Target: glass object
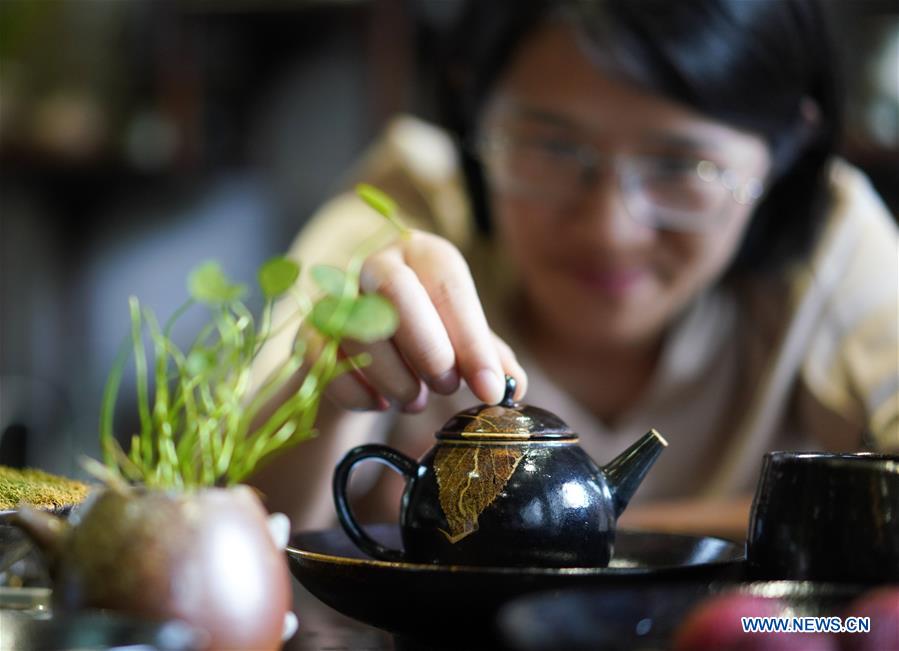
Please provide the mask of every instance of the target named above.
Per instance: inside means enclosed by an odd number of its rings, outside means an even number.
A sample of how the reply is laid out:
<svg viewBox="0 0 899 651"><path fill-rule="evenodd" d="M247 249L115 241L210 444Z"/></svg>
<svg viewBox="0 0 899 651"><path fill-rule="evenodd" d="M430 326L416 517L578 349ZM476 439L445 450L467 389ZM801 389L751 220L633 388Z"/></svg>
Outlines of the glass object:
<svg viewBox="0 0 899 651"><path fill-rule="evenodd" d="M685 154L605 154L592 144L565 138L509 134L498 131L481 136L475 144L476 152L499 190L540 201L565 205L577 200L608 168L615 176L624 206L630 216L642 224L659 229L698 231L714 228L726 216L728 201L750 206L762 196L764 185L759 179L740 175L735 167Z"/></svg>

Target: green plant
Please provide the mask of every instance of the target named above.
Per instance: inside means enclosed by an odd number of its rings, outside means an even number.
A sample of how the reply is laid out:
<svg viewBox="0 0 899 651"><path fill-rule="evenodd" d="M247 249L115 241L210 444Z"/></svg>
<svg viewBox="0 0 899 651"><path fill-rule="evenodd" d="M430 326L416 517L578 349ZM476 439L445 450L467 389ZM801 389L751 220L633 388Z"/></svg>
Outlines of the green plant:
<svg viewBox="0 0 899 651"><path fill-rule="evenodd" d="M101 410L100 434L105 468L95 462L88 468L110 482L130 481L158 488L184 488L234 484L243 481L268 457L311 436L320 399L327 384L341 373L369 361L365 355L343 358L338 354L341 340L347 337L366 343L389 337L398 325L393 307L380 295L359 293L359 277L364 258L379 244L372 241L355 254L346 270L317 265L308 272L323 294L314 299L300 292L296 282L302 271L298 264L281 256L267 261L258 271L258 284L266 302L258 321L243 302L248 287L231 281L216 261L202 263L188 277L189 298L162 327L152 311L130 297L131 333L109 374ZM257 387L251 386L252 366L264 343L278 332L271 324L275 300L293 300L298 318L312 326L296 339L290 355ZM113 434L113 412L129 351L134 361L140 431L132 436L127 454ZM200 304L210 310L210 319L186 350L179 349L171 339L172 327L188 308ZM372 186L358 186L357 194L404 235L409 231L397 220L395 203ZM305 364L301 386L268 415L262 410ZM143 339L149 334L150 360Z"/></svg>

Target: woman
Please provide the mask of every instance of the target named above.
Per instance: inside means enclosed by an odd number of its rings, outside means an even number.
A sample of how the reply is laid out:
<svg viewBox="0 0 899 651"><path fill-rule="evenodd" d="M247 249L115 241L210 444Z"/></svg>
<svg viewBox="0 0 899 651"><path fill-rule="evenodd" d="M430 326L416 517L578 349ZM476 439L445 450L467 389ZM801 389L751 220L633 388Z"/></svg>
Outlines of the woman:
<svg viewBox="0 0 899 651"><path fill-rule="evenodd" d="M363 290L387 295L400 312L400 327L392 340L367 347L347 342L346 353L371 352L373 364L334 382L319 421L320 436L272 464L258 481L274 508L288 512L297 526L325 526L333 520L328 484L334 463L354 444L383 439L412 456L432 445L432 433L459 408L500 400L504 373L519 379L518 397L557 413L581 434L581 444L598 462L607 460L652 426L663 432L671 444L639 491L628 524L736 532L744 527L762 453L771 449L899 449L896 298L897 233L894 223L859 172L833 157L841 120L830 49L817 4L809 1L692 0L688 2L609 2L471 2L452 49L444 131L407 118L396 121L354 175L393 194L419 231L367 258L362 277ZM341 263L380 226L377 216L346 194L327 204L301 234L292 251L306 263ZM396 519L402 482L390 472L379 474L359 468L357 511L372 520Z"/></svg>

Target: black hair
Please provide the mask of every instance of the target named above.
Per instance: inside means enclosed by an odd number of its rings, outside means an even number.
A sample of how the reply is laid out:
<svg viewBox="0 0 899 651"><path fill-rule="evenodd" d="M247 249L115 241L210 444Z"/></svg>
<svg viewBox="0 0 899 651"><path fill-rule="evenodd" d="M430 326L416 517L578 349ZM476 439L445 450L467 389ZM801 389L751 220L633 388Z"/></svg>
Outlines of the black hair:
<svg viewBox="0 0 899 651"><path fill-rule="evenodd" d="M490 92L525 38L555 12L560 12L586 37L582 40L606 61L619 62L616 72L646 88L691 107L715 119L761 135L772 149L774 171L765 196L758 204L730 272L776 270L806 254L812 246L828 202L828 168L842 128L841 92L827 17L817 0L469 0L446 43L441 119L460 144L470 141ZM466 147L460 146L462 164L479 227L489 233L487 190L479 161Z"/></svg>

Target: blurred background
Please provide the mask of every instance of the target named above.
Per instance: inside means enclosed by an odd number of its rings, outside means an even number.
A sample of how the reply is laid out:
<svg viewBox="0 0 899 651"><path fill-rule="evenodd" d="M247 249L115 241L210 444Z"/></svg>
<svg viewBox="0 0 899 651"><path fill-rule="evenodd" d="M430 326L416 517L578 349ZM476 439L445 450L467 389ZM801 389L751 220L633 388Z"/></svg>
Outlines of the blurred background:
<svg viewBox="0 0 899 651"><path fill-rule="evenodd" d="M286 249L308 215L338 187L342 174L394 113L405 111L427 118L434 116L433 83L439 39L459 12L457 0L0 0L0 464L39 466L54 472L81 477L78 454L98 455L97 424L104 381L128 327L127 297L135 294L164 320L186 299L185 276L200 261L215 257L236 280L251 281L260 262ZM894 0L829 0L838 30L850 118L843 154L867 172L896 215L899 211L899 4ZM119 418L127 426L133 380L126 378ZM187 342L203 315L192 312L178 336Z"/></svg>

